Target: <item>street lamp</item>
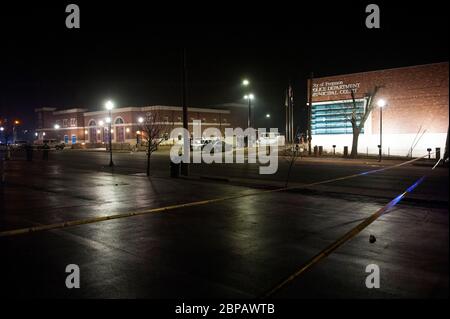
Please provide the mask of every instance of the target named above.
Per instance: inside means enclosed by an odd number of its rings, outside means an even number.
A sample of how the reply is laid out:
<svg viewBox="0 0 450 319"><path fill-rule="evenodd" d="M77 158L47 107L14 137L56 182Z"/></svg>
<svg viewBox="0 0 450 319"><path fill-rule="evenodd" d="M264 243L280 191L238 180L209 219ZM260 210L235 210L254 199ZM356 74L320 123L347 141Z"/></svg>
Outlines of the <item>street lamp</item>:
<svg viewBox="0 0 450 319"><path fill-rule="evenodd" d="M387 104L385 100L383 99L381 99L377 101L377 104L380 110L380 136L379 153L379 162L381 162L382 158L382 110L386 105Z"/></svg>
<svg viewBox="0 0 450 319"><path fill-rule="evenodd" d="M56 138L59 144L59 136L58 131L60 127L60 126L59 124L55 124L54 127L54 128L56 132Z"/></svg>
<svg viewBox="0 0 450 319"><path fill-rule="evenodd" d="M109 116L106 120L107 124L108 122L108 127L109 145L110 157L110 161L109 166L111 167L115 166L114 165L112 158L112 138L111 134L112 110L114 106L113 102L112 101L108 101L105 103L105 107L109 112Z"/></svg>
<svg viewBox="0 0 450 319"><path fill-rule="evenodd" d="M13 125L13 144L15 144L17 136L16 131L16 126L20 124L20 121L18 120L14 120Z"/></svg>
<svg viewBox="0 0 450 319"><path fill-rule="evenodd" d="M244 86L248 86L250 84L249 80L245 79L242 81L242 85Z"/></svg>
<svg viewBox="0 0 450 319"><path fill-rule="evenodd" d="M267 117L269 119L271 116L268 112L266 115L266 119Z"/></svg>
<svg viewBox="0 0 450 319"><path fill-rule="evenodd" d="M139 145L140 143L140 133L141 133L138 129L136 132L136 145ZM143 117L139 117L138 120L138 122L141 126L144 121L144 118Z"/></svg>
<svg viewBox="0 0 450 319"><path fill-rule="evenodd" d="M248 128L252 127L251 126L251 102L254 98L254 95L250 93L251 94L244 95L244 99L248 100Z"/></svg>

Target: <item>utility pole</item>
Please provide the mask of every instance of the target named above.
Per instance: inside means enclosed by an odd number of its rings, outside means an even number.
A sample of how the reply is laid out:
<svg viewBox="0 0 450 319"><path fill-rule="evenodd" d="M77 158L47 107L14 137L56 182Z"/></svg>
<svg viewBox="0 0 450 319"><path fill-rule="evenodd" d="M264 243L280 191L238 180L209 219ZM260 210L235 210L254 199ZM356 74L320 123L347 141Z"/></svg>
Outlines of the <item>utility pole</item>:
<svg viewBox="0 0 450 319"><path fill-rule="evenodd" d="M312 71L310 75L309 88L309 97L307 113L308 113L308 120L307 131L308 137L307 135L308 143L308 155L312 155L311 142L312 138L311 125L312 109L313 91L313 73Z"/></svg>
<svg viewBox="0 0 450 319"><path fill-rule="evenodd" d="M288 99L288 92L286 88L285 95L285 123L286 141L286 145L289 141L289 114L288 109L289 111L288 104L289 106Z"/></svg>
<svg viewBox="0 0 450 319"><path fill-rule="evenodd" d="M183 128L188 131L189 131L188 124L188 112L186 98L186 85L187 79L186 52L186 48L183 49L182 60L182 100L183 122ZM181 162L181 174L185 176L189 176L189 168L188 163ZM188 144L190 141L187 136L183 136L183 143L185 144L188 139ZM183 153L186 151L184 147L183 148Z"/></svg>
<svg viewBox="0 0 450 319"><path fill-rule="evenodd" d="M295 141L295 137L294 118L294 111L293 107L294 103L293 90L291 84L291 82L289 86L290 94L290 104L289 102L290 108L290 118L291 124L290 122L291 134L290 132L291 139L291 143L294 143Z"/></svg>

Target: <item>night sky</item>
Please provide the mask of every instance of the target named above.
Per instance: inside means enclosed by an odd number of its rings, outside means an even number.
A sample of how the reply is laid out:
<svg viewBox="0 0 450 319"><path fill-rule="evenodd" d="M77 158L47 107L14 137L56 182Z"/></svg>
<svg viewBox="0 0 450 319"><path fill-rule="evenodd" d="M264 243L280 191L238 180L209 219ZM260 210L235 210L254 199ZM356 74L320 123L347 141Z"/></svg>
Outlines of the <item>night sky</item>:
<svg viewBox="0 0 450 319"><path fill-rule="evenodd" d="M65 29L65 7L69 2L62 1L60 5L46 6L34 2L32 6L23 3L10 7L0 7L1 58L0 63L0 117L17 117L23 120L23 127L32 128L34 124L34 108L46 106L59 108L82 107L94 110L101 108L104 99L113 99L118 107L153 105L181 105L181 53L183 47L187 48L188 70L188 105L201 107L224 103L241 102L245 92L240 84L243 78L250 78L255 99L256 125L284 128L284 90L290 80L294 88L297 125L304 125L304 107L306 100L306 80L312 70L317 77L426 63L448 61L448 23L446 11L435 4L427 6L405 2L388 5L380 2L381 16L381 30L365 29L365 7L369 2L334 1L332 6L324 1L308 7L301 2L272 4L255 3L244 5L240 2L208 2L209 6L186 3L182 8L177 2L168 2L162 7L149 2L108 2L95 6L85 1L75 1L81 8L81 30ZM270 123L263 117L268 111L273 116Z"/></svg>

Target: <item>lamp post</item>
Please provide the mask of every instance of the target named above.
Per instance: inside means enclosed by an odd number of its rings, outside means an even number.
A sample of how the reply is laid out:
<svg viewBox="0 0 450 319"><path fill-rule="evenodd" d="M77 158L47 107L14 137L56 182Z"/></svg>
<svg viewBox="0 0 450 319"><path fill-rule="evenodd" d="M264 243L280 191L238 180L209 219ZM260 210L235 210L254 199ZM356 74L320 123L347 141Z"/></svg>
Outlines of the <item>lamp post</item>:
<svg viewBox="0 0 450 319"><path fill-rule="evenodd" d="M59 135L58 131L60 127L60 126L59 124L55 124L54 127L56 134L56 138L59 144L60 141L59 140Z"/></svg>
<svg viewBox="0 0 450 319"><path fill-rule="evenodd" d="M112 138L111 134L112 116L112 110L114 106L114 105L111 101L107 101L105 104L105 108L109 111L109 118L107 118L108 126L109 145L110 157L110 161L109 166L111 167L115 166L114 165L112 157Z"/></svg>
<svg viewBox="0 0 450 319"><path fill-rule="evenodd" d="M20 121L18 120L14 120L13 125L13 144L17 143L16 142L17 137L16 130L16 126L20 124Z"/></svg>
<svg viewBox="0 0 450 319"><path fill-rule="evenodd" d="M250 128L252 123L251 122L251 102L254 98L254 95L250 93L250 94L245 95L244 98L245 99L248 101L248 128Z"/></svg>
<svg viewBox="0 0 450 319"><path fill-rule="evenodd" d="M141 133L139 129L136 133L136 143L137 145L140 144L140 135ZM139 125L142 126L143 121L144 123L144 119L143 117L139 117L138 120Z"/></svg>
<svg viewBox="0 0 450 319"><path fill-rule="evenodd" d="M386 101L382 99L378 100L377 104L380 110L380 136L379 153L379 162L381 162L382 158L382 111L383 109L386 105Z"/></svg>
<svg viewBox="0 0 450 319"><path fill-rule="evenodd" d="M251 99L253 98L253 94L246 94L244 97L244 99L248 100L248 120L247 127L248 129L251 125ZM246 87L246 88L250 85L250 81L248 79L244 79L242 82L242 86Z"/></svg>

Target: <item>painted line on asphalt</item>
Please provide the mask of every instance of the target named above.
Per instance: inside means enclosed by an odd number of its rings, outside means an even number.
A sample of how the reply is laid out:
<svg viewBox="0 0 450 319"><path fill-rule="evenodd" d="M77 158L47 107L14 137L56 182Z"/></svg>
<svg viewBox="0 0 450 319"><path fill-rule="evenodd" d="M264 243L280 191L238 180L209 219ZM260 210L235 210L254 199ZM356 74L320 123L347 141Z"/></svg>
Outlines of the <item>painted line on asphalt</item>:
<svg viewBox="0 0 450 319"><path fill-rule="evenodd" d="M312 258L307 262L298 270L275 286L267 292L262 295L261 298L268 298L281 289L315 265L320 261L329 255L335 250L346 242L354 237L369 225L385 213L386 213L399 202L403 199L405 195L413 191L418 185L422 183L426 176L422 176L413 184L383 207L378 210L359 224L353 228L344 235L335 241Z"/></svg>
<svg viewBox="0 0 450 319"><path fill-rule="evenodd" d="M163 207L149 209L141 211L136 211L125 213L102 216L70 221L48 224L3 231L0 232L0 237L4 237L24 234L42 231L69 227L122 218L164 212L177 209L203 205L224 201L265 194L305 188L318 185L367 175L400 167L414 162L423 158L428 155L394 165L378 169L327 180L307 184L298 186L285 187L276 189L259 191L243 194L228 196L219 198L180 204L171 205Z"/></svg>

